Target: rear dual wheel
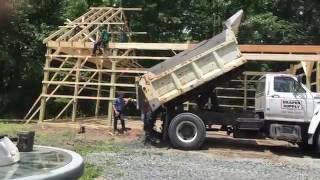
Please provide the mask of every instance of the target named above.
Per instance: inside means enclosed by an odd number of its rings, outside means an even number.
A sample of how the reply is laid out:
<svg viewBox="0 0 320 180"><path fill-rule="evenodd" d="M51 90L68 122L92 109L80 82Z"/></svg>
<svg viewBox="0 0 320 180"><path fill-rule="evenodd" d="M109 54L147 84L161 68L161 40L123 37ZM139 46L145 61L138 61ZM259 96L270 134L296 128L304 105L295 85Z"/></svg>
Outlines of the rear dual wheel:
<svg viewBox="0 0 320 180"><path fill-rule="evenodd" d="M169 129L169 136L170 140L174 147L187 150L196 149L200 148L203 143L205 139L206 133L206 129L204 124L202 120L197 116L191 113L182 113L173 118L173 119L170 124Z"/></svg>

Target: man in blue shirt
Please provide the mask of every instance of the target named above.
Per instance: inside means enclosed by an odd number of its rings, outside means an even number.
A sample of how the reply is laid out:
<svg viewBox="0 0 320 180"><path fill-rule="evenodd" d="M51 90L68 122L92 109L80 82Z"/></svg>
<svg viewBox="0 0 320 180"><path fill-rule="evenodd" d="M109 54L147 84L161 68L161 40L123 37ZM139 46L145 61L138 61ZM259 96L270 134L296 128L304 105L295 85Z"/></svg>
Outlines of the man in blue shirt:
<svg viewBox="0 0 320 180"><path fill-rule="evenodd" d="M120 120L121 122L122 127L122 131L126 131L124 118L123 117L125 107L129 100L130 99L124 98L124 93L119 93L118 97L116 99L113 104L114 116L114 130L117 130L117 121Z"/></svg>

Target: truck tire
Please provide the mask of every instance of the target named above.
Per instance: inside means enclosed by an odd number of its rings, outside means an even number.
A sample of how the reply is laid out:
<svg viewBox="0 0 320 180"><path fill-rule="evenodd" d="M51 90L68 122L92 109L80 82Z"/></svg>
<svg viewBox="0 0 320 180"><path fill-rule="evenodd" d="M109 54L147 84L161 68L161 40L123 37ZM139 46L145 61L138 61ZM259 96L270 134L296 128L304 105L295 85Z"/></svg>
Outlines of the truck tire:
<svg viewBox="0 0 320 180"><path fill-rule="evenodd" d="M205 139L206 133L206 129L204 124L202 120L197 116L191 113L182 113L173 118L173 119L170 124L168 131L170 140L173 146L176 148L187 150L197 149L200 148L203 143Z"/></svg>

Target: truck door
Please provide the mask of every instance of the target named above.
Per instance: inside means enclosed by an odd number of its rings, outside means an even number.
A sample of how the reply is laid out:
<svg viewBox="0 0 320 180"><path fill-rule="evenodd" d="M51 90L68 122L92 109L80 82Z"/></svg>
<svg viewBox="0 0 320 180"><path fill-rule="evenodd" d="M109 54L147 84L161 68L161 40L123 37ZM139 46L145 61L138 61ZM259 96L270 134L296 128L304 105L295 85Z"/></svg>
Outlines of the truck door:
<svg viewBox="0 0 320 180"><path fill-rule="evenodd" d="M266 109L266 119L274 120L291 121L307 121L307 99L308 97L306 91L296 80L289 76L274 76L273 83L270 84L270 91L267 96L267 101L268 101Z"/></svg>

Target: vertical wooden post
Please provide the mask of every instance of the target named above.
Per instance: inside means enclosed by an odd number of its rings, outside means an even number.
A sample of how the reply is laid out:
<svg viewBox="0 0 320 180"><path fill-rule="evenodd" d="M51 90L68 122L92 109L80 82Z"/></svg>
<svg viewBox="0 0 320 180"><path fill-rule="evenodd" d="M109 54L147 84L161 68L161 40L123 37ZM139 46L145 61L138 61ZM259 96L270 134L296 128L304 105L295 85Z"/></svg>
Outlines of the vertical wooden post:
<svg viewBox="0 0 320 180"><path fill-rule="evenodd" d="M314 62L309 62L303 61L301 63L304 71L305 73L306 79L306 83L307 89L308 87L311 91L311 76L314 64Z"/></svg>
<svg viewBox="0 0 320 180"><path fill-rule="evenodd" d="M81 60L82 59L78 58L76 64L76 71L75 82L76 82L74 86L74 94L73 103L72 118L72 122L74 122L76 118L77 112L78 101L77 96L78 96L79 84L78 85L80 75L81 61Z"/></svg>
<svg viewBox="0 0 320 180"><path fill-rule="evenodd" d="M244 79L243 84L244 92L244 96L243 109L246 110L247 108L247 75L248 74L244 73Z"/></svg>
<svg viewBox="0 0 320 180"><path fill-rule="evenodd" d="M294 64L290 64L289 72L290 74L295 75L296 73L295 69L295 65Z"/></svg>
<svg viewBox="0 0 320 180"><path fill-rule="evenodd" d="M46 97L42 96L47 94L48 84L43 84L42 89L41 103L40 107L39 122L43 122L44 118L45 118L46 104ZM45 62L45 66L43 67L48 68L50 67L51 59L50 57L47 57ZM46 81L50 80L49 79L49 71L44 71L44 76L43 80ZM49 49L48 52L50 51Z"/></svg>
<svg viewBox="0 0 320 180"><path fill-rule="evenodd" d="M115 94L116 88L114 84L116 83L116 74L117 73L113 72L111 74L110 84L111 83L109 95L110 101L109 99L108 108L108 121L110 124L111 127L112 125L113 110L112 106L113 104L113 100L110 99L115 98ZM116 65L117 61L115 60L111 60L112 64L112 69L113 71L116 70ZM117 56L117 52L119 51L115 50L113 52L113 56Z"/></svg>
<svg viewBox="0 0 320 180"><path fill-rule="evenodd" d="M320 92L320 62L317 62L316 65L316 86L317 92Z"/></svg>
<svg viewBox="0 0 320 180"><path fill-rule="evenodd" d="M97 119L99 115L100 103L100 99L97 99L96 102L95 112L95 116ZM98 84L97 89L97 97L100 97L101 95L101 86L102 85ZM102 62L104 61L100 60L102 61L98 61L97 64L97 69L99 70L103 69L102 68ZM98 83L101 83L102 77L102 72L100 71L98 73Z"/></svg>

